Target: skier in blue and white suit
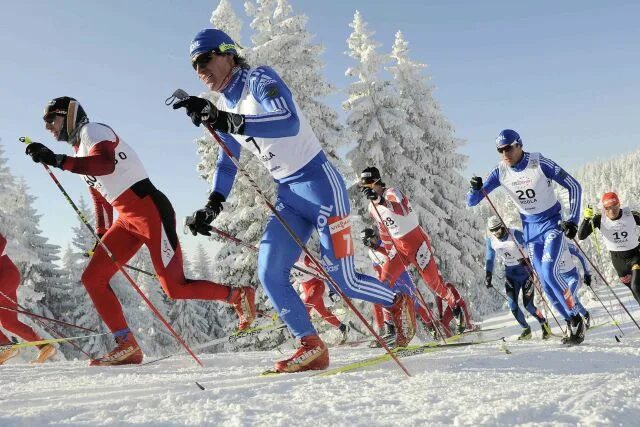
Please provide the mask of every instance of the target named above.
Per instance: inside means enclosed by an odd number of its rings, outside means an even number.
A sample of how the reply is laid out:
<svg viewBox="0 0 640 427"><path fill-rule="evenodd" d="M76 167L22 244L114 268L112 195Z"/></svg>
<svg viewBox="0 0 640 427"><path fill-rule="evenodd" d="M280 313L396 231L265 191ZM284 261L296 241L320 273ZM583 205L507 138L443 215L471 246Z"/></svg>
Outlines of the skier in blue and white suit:
<svg viewBox="0 0 640 427"><path fill-rule="evenodd" d="M295 101L289 88L272 68L264 66L250 69L245 60L238 55L238 47L228 35L218 29L206 29L199 32L191 42L190 55L193 67L209 89L221 94L216 107L206 99L191 96L174 104L174 108L184 107L196 126L204 122L215 129L234 156L239 158L241 146L256 155L270 172L277 185L276 209L302 242L306 242L315 228L319 232L322 262L327 271L347 296L385 305L400 319L404 307L413 303L407 296L399 295L375 278L355 272L349 221L350 208L347 191L342 177L328 160L316 136ZM302 251L280 222L272 215L267 224L259 246L258 267L259 278L269 299L291 331L301 342L301 346L291 358L276 363L276 372L290 372L312 369L324 369L329 363L328 350L315 331L303 302L289 282L290 270ZM192 233L207 234L209 225L222 209L222 203L229 196L237 170L230 158L220 150L213 182L213 190L205 207L194 214Z"/></svg>
<svg viewBox="0 0 640 427"><path fill-rule="evenodd" d="M580 209L581 187L577 181L553 161L544 157L539 153L523 152L522 141L518 133L510 129L501 131L496 141L496 146L502 160L491 172L484 183L481 177L472 177L470 190L467 196L467 205L475 206L489 193L501 186L518 207L523 227L524 238L532 263L542 282L543 288L554 306L560 313L570 315L567 319L569 334L567 342L579 345L584 339L585 325L582 317L579 313L566 275L577 274L576 270L563 274L560 270L563 251L568 251L563 234L570 239L576 236ZM570 208L569 219L562 220L560 204L553 190L552 180L569 190Z"/></svg>

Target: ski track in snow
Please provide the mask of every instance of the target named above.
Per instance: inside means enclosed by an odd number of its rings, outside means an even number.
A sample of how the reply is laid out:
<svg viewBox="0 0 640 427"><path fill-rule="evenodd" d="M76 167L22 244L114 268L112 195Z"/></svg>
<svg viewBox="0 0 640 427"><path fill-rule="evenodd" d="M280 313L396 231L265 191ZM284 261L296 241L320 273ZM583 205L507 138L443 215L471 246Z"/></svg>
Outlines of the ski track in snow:
<svg viewBox="0 0 640 427"><path fill-rule="evenodd" d="M257 375L284 356L277 351L211 354L201 356L206 368L199 368L186 356L175 357L152 365L141 367L88 368L85 361L61 362L33 366L13 360L0 368L0 426L76 425L91 426L114 425L218 425L233 426L347 425L351 426L402 425L637 425L640 419L640 332L628 318L618 313L625 335L618 344L613 337L620 332L611 323L588 332L584 345L566 348L557 339L541 342L539 326L528 317L535 335L531 341L515 342L520 330L508 311L486 318L483 324L487 328L506 326L502 329L468 336L463 339L507 337L510 355L500 350L500 344L494 343L443 350L402 359L413 376L408 379L391 361L355 372L326 377L309 377L310 373L292 374L263 378ZM331 349L332 367L382 353L380 349L340 347ZM596 323L609 320L601 307L590 303L590 310ZM640 313L631 299L625 298L624 302L638 320ZM196 381L206 388L203 392L195 385Z"/></svg>

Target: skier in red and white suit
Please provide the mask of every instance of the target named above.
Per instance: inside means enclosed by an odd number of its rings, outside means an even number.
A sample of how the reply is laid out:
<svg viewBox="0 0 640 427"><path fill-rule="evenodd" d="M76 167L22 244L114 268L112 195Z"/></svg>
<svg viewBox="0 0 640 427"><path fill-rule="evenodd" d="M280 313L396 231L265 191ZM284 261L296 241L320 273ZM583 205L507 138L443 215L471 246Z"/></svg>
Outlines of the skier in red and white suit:
<svg viewBox="0 0 640 427"><path fill-rule="evenodd" d="M30 327L19 320L17 311L12 311L17 309L17 289L20 283L20 274L18 269L5 252L8 240L0 233L0 326L5 329L27 341L39 341L43 339ZM8 337L0 331L0 365L19 354L19 348L8 348L2 349L2 345L11 345L12 343ZM38 345L39 354L31 363L41 363L53 356L56 352L56 348L50 344Z"/></svg>
<svg viewBox="0 0 640 427"><path fill-rule="evenodd" d="M380 280L393 284L396 280L405 270L405 263L414 265L425 283L434 293L445 301L452 309L455 315L459 314L460 308L456 297L445 285L434 259L429 237L419 224L417 216L413 211L408 199L401 191L395 188L387 188L381 180L379 170L375 167L368 167L360 174L360 183L362 192L371 202L368 207L370 215L376 223L383 246L392 254L397 251L403 262L395 263L389 262L384 265L381 275Z"/></svg>
<svg viewBox="0 0 640 427"><path fill-rule="evenodd" d="M324 302L325 285L323 280L321 280L322 274L313 267L313 263L305 253L302 253L297 261L291 271L291 276L295 283L299 284L301 289L304 293L303 301L309 314L313 309L327 322L339 330L342 336L339 344L344 344L348 338L348 327L339 320L326 306Z"/></svg>
<svg viewBox="0 0 640 427"><path fill-rule="evenodd" d="M44 118L47 128L57 140L67 142L74 148L75 157L55 154L41 143L29 143L26 151L34 160L81 175L89 187L97 209L98 233L104 233L101 240L121 265L133 257L143 244L148 248L154 268L163 289L170 299L195 299L223 301L233 305L240 319L239 330L249 327L255 317L254 290L249 287L232 287L208 281L185 279L181 250L176 231L175 213L171 204L164 194L154 187L135 151L118 136L111 127L103 124L90 122L80 104L71 97L60 97L51 101L46 108ZM142 361L143 355L126 322L121 305L108 282L118 270L102 246L98 245L81 279L99 314L114 335L117 345L116 349L100 359L92 361L92 365L134 364ZM113 207L119 213L118 218L108 231L101 221L109 221Z"/></svg>
<svg viewBox="0 0 640 427"><path fill-rule="evenodd" d="M445 285L454 295L454 296L457 301L461 311L457 316L458 318L458 333L462 333L465 329L469 330L474 328L465 302L453 284L446 281ZM445 329L449 329L449 326L454 317L454 312L449 306L443 311L443 300L436 296L436 303L438 312L442 320L442 323Z"/></svg>

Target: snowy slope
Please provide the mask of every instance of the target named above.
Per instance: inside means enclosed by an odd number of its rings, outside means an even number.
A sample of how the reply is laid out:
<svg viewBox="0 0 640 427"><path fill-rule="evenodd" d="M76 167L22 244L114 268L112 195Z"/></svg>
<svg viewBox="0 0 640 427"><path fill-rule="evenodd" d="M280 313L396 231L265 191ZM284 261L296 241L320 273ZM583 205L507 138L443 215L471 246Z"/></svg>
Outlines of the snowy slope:
<svg viewBox="0 0 640 427"><path fill-rule="evenodd" d="M640 335L629 319L619 315L625 335L618 344L613 336L620 332L612 325L598 327L589 333L583 346L565 348L556 340L542 343L538 326L532 324L536 337L530 342L514 342L519 330L508 311L485 318L484 327L506 326L502 329L483 333L482 338L506 336L511 354L505 354L496 343L440 351L403 359L413 376L408 378L390 362L360 371L323 378L311 378L305 373L264 378L257 375L283 355L276 351L203 355L206 369L198 368L186 357L177 357L144 367L89 368L84 361L52 363L36 367L13 361L0 368L0 425L181 425L342 425L361 426L382 425L507 424L552 425L637 425L640 418ZM332 349L332 366L378 354L380 350L343 347ZM597 323L607 321L601 306L590 305ZM626 291L619 291L637 319L640 313ZM600 287L600 295L607 301L605 290ZM196 381L206 389L197 388ZM466 340L479 339L470 335Z"/></svg>

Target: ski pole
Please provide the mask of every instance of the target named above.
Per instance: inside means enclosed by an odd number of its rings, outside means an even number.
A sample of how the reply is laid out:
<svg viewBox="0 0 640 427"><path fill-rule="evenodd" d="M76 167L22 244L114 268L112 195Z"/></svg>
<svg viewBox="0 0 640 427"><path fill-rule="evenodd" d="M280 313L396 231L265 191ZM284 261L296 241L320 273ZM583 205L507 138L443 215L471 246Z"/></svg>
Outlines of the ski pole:
<svg viewBox="0 0 640 427"><path fill-rule="evenodd" d="M420 302L423 307L434 321L433 323L434 327L443 341L443 342L447 343L446 338L440 327L436 326L439 322L435 322L435 318L432 311L426 302L420 290L416 287L416 291ZM391 236L391 234L388 229L382 218L376 205L372 201L370 202L374 209L378 217L379 223L383 225L388 235ZM397 255L399 255L404 266L406 270L406 268L409 264L404 256L398 249L392 237L391 239L393 246L396 251Z"/></svg>
<svg viewBox="0 0 640 427"><path fill-rule="evenodd" d="M45 320L60 324L66 326L71 327L90 332L96 333L98 331L73 324L58 320L36 314L28 311L22 310L0 305L0 309L11 311L31 317Z"/></svg>
<svg viewBox="0 0 640 427"><path fill-rule="evenodd" d="M56 343L68 342L76 340L87 339L91 338L111 334L108 332L100 333L82 336L68 337L57 338L51 339L46 339L35 341L30 341L12 344L4 345L0 345L0 349L4 349L19 348L27 347L38 346Z"/></svg>
<svg viewBox="0 0 640 427"><path fill-rule="evenodd" d="M41 320L37 318L34 318L34 321L44 328L48 332L55 337L60 338L64 338L64 335L59 332L54 328L45 323ZM24 307L20 305L17 301L10 297L5 294L4 292L0 291L0 295L1 295L13 304L15 304L19 309L24 310ZM79 346L72 341L67 342L77 350L86 355L89 359L93 359L89 353L85 351Z"/></svg>
<svg viewBox="0 0 640 427"><path fill-rule="evenodd" d="M588 221L590 222L592 230L592 237L595 244L596 251L598 260L598 263L601 267L603 264L601 254L600 243L597 234L595 226L592 220ZM618 323L616 319L612 317L614 324L618 325ZM611 311L613 311L612 302L610 299L610 305ZM591 205L588 205L588 208L591 208ZM596 297L598 297L597 295L596 293Z"/></svg>
<svg viewBox="0 0 640 427"><path fill-rule="evenodd" d="M606 285L606 286L611 292L618 301L623 308L627 314L631 319L638 329L640 329L640 326L635 319L631 314L615 292L613 290L608 282L597 267L584 251L575 238L572 238L573 241L577 248L581 251L584 256L589 262L593 268Z"/></svg>
<svg viewBox="0 0 640 427"><path fill-rule="evenodd" d="M396 363L404 372L407 376L411 376L408 370L400 361L360 312L351 302L327 271L299 238L291 227L275 208L257 184L240 164L238 160L222 140L215 129L210 124L204 123L205 126L211 134L215 141L230 159L239 172L245 177L252 187L262 198L265 204L275 217L281 224L295 242L310 259L315 265L317 270L323 274L328 282L333 286L335 291L341 296L347 305L365 325L381 345L389 354ZM178 89L164 102L167 106L172 104L177 99L183 99L189 96L183 89Z"/></svg>
<svg viewBox="0 0 640 427"><path fill-rule="evenodd" d="M491 290L492 289L501 297L508 303L509 303L509 300L506 295L501 292L497 289L495 287L491 286Z"/></svg>
<svg viewBox="0 0 640 427"><path fill-rule="evenodd" d="M592 286L588 286L591 290L595 296L596 298L603 307L616 326L620 331L623 336L624 334L618 323L607 308L606 307L595 290Z"/></svg>
<svg viewBox="0 0 640 427"><path fill-rule="evenodd" d="M557 325L558 325L563 333L564 334L566 333L564 329L559 322L553 311L552 311L543 295L543 292L541 288L541 282L535 270L522 250L509 229L506 224L502 217L497 210L497 209L489 197L487 192L482 188L481 190L484 196L490 205L495 214L496 214L506 229L510 239L512 240L523 258L527 267L533 275L535 277L534 284L544 304L548 309Z"/></svg>
<svg viewBox="0 0 640 427"><path fill-rule="evenodd" d="M49 166L43 163L42 165L68 202L75 211L83 223L119 270L147 305L174 337L187 351L191 356L200 366L204 367L203 364L182 339L146 296L131 277L126 271L121 263L117 261L109 249L100 238L86 217L73 201L50 169ZM18 140L26 144L30 144L31 140L27 137L22 137Z"/></svg>
<svg viewBox="0 0 640 427"><path fill-rule="evenodd" d="M141 273L154 278L159 279L157 275L148 271L135 267L128 264L124 264L123 266L128 269L134 271ZM92 250L88 250L83 254L85 257L89 257L93 256L94 251Z"/></svg>
<svg viewBox="0 0 640 427"><path fill-rule="evenodd" d="M225 232L214 226L208 224L207 228L211 231L235 243L240 246L244 247L254 252L258 253L258 248L241 240L234 236L230 234ZM313 272L307 270L296 265L293 265L292 268L296 270L310 275L320 280L324 280L324 277ZM188 227L194 220L193 216L187 216L185 219L185 227Z"/></svg>

